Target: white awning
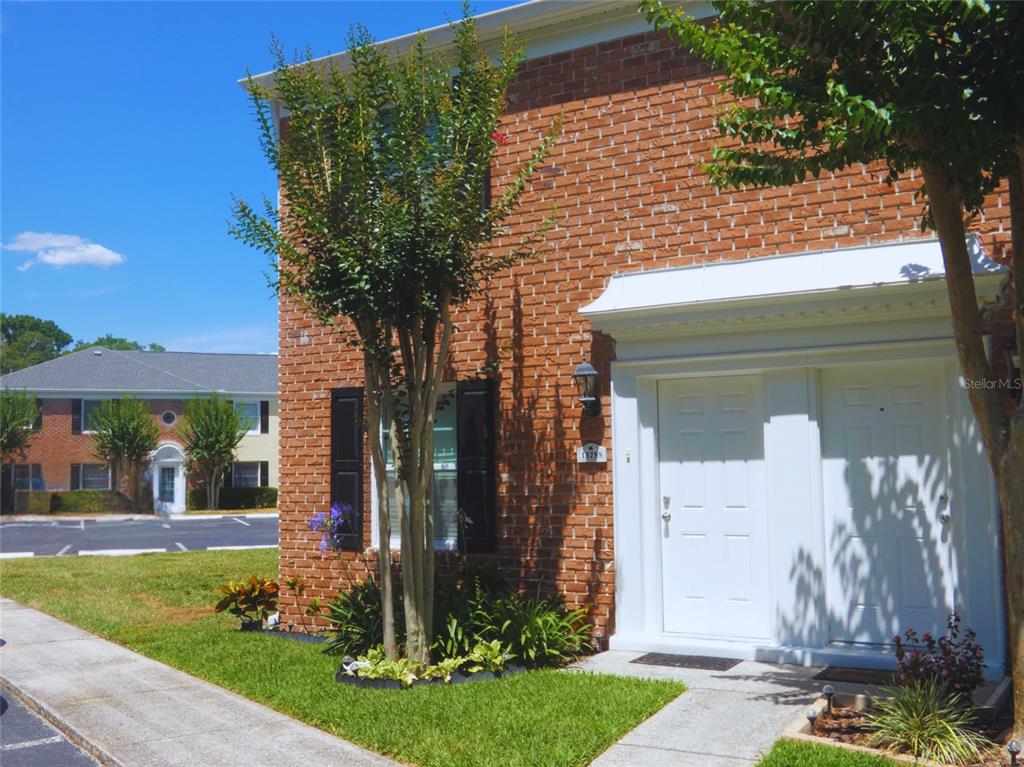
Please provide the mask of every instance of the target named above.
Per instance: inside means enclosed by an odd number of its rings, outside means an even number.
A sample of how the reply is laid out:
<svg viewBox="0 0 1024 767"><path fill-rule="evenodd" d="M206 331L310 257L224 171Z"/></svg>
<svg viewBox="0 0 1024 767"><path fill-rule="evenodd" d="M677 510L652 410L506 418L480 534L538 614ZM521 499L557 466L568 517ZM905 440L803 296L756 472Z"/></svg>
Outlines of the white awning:
<svg viewBox="0 0 1024 767"><path fill-rule="evenodd" d="M803 298L820 300L829 296L850 295L854 292L897 286L908 287L941 280L944 275L942 254L937 240L917 240L862 248L834 250L789 256L759 258L689 267L632 272L613 276L605 291L594 301L579 311L598 327L630 319L697 312L746 305L782 304L797 305ZM977 238L971 235L968 242L975 274L999 276L1006 268L986 257Z"/></svg>

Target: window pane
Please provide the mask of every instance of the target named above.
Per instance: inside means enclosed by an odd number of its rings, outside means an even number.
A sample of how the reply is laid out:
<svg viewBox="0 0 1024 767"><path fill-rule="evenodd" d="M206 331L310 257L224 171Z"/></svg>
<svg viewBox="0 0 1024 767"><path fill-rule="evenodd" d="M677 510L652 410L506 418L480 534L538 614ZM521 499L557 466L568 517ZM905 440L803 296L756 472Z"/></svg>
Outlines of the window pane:
<svg viewBox="0 0 1024 767"><path fill-rule="evenodd" d="M234 464L233 471L233 485L237 487L259 487L259 466L258 462L239 462Z"/></svg>
<svg viewBox="0 0 1024 767"><path fill-rule="evenodd" d="M94 489L105 490L109 489L109 470L104 464L82 464L81 471L81 485L82 489Z"/></svg>
<svg viewBox="0 0 1024 767"><path fill-rule="evenodd" d="M258 429L259 425L259 402L236 402L234 406L237 413L246 431L254 431Z"/></svg>
<svg viewBox="0 0 1024 767"><path fill-rule="evenodd" d="M90 431L94 430L95 426L93 422L95 413L102 403L102 400L82 400L83 415L82 426L83 431Z"/></svg>
<svg viewBox="0 0 1024 767"><path fill-rule="evenodd" d="M437 413L435 417L434 442L434 463L456 463L456 429L455 406L454 398L450 398Z"/></svg>
<svg viewBox="0 0 1024 767"><path fill-rule="evenodd" d="M31 468L29 464L17 464L14 469L14 490L27 490L31 489Z"/></svg>
<svg viewBox="0 0 1024 767"><path fill-rule="evenodd" d="M456 548L458 537L457 471L435 471L434 480L434 501L435 539L438 548L452 549Z"/></svg>

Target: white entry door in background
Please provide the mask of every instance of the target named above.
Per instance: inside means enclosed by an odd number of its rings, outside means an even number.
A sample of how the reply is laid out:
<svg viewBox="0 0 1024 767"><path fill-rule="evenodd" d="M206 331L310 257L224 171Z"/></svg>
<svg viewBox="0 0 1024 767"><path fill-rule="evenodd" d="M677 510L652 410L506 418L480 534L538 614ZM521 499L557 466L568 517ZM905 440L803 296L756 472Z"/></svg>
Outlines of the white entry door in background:
<svg viewBox="0 0 1024 767"><path fill-rule="evenodd" d="M941 634L953 605L954 591L950 553L952 528L948 495L948 449L945 431L944 369L940 361L902 361L897 364L831 368L822 371L822 443L827 595L830 637L833 643L878 645L891 642L892 638L910 628Z"/></svg>
<svg viewBox="0 0 1024 767"><path fill-rule="evenodd" d="M661 380L658 387L659 510L661 518L664 631L713 638L767 638L770 633L770 605L768 561L761 377L756 375Z"/></svg>

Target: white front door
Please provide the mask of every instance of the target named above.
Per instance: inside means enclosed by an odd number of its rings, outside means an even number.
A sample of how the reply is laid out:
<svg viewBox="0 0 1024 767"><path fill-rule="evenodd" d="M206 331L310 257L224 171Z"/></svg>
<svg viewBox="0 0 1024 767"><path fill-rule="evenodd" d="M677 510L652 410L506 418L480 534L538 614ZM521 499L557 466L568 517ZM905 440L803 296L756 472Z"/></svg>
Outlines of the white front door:
<svg viewBox="0 0 1024 767"><path fill-rule="evenodd" d="M941 634L953 605L954 588L951 570L948 515L948 451L944 426L944 368L940 361L901 361L893 364L829 369L822 372L822 446L827 564L826 577L830 638L833 643L883 644L910 628Z"/></svg>
<svg viewBox="0 0 1024 767"><path fill-rule="evenodd" d="M658 387L659 508L660 512L664 631L711 638L768 638L770 631L770 604L768 563L761 377L754 375L660 381Z"/></svg>

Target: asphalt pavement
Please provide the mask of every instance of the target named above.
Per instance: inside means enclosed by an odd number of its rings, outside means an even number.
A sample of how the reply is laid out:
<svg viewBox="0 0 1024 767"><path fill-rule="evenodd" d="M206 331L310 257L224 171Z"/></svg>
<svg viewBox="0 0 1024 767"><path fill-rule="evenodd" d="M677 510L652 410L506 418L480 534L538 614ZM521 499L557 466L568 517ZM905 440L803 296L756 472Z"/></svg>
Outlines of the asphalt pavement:
<svg viewBox="0 0 1024 767"><path fill-rule="evenodd" d="M0 521L0 558L11 558L37 556L122 555L159 552L278 547L278 519L276 515L239 515L235 516L110 519L86 519L20 520Z"/></svg>
<svg viewBox="0 0 1024 767"><path fill-rule="evenodd" d="M27 707L15 696L4 690L0 690L0 762L5 767L96 767L99 763L80 748L68 741L65 736Z"/></svg>

